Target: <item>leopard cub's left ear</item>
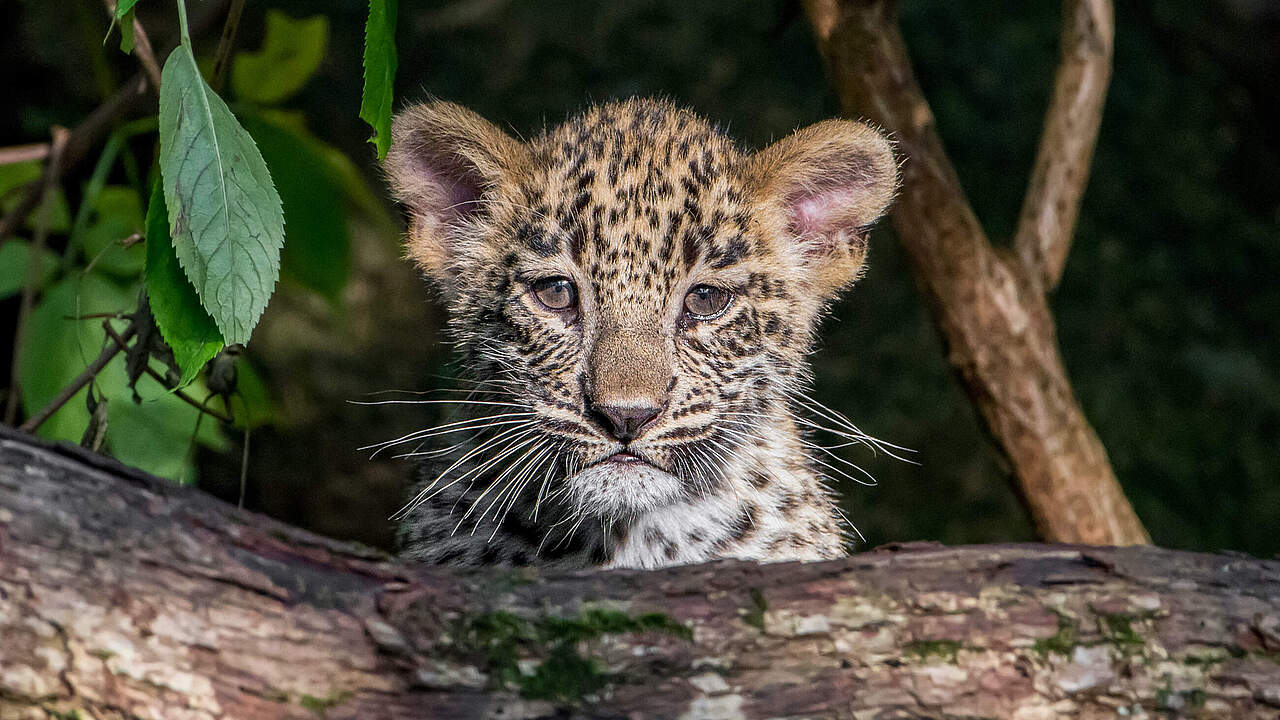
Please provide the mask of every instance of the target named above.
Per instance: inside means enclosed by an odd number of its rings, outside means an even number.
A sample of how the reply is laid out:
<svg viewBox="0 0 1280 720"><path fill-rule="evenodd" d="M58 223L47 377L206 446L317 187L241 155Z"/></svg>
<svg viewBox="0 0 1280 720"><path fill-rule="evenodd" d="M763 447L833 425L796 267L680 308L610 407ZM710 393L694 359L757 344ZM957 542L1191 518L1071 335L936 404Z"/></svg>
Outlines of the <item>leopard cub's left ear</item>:
<svg viewBox="0 0 1280 720"><path fill-rule="evenodd" d="M754 179L759 199L781 213L778 231L797 247L805 264L811 268L818 290L827 298L856 279L865 257L867 231L889 206L897 187L897 166L890 141L881 133L865 124L844 120L827 120L800 130L751 156L749 174Z"/></svg>

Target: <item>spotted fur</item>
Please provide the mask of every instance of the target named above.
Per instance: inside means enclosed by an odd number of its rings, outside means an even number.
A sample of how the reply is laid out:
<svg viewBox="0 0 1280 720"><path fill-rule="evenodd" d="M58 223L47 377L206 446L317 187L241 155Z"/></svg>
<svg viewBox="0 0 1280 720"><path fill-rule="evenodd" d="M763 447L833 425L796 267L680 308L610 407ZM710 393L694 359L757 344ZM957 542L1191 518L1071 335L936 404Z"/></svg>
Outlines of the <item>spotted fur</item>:
<svg viewBox="0 0 1280 720"><path fill-rule="evenodd" d="M450 332L472 379L456 424L401 437L402 442L448 437L424 472L401 522L404 554L436 563L651 567L725 557L810 561L844 554L842 523L824 483L826 460L804 439L813 405L803 396L817 318L836 293L856 279L865 255L866 230L884 211L896 187L896 169L890 146L876 130L837 119L806 128L753 155L703 120L664 101L637 99L598 106L523 144L468 110L443 102L410 107L396 118L388 169L393 188L411 215L407 252L441 290L450 314ZM632 439L619 439L592 408L651 406L659 413ZM547 277L567 277L577 286L578 306L570 313L550 311L533 297L532 286ZM682 309L686 293L697 284L723 289L732 297L719 316L695 321ZM623 450L644 462L618 462Z"/></svg>

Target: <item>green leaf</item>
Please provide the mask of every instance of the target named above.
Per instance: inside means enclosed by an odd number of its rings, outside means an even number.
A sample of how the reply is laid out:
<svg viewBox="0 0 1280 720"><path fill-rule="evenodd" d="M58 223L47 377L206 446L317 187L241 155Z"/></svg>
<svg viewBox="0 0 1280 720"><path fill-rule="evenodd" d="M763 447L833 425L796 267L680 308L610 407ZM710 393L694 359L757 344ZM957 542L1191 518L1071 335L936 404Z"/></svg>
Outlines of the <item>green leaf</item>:
<svg viewBox="0 0 1280 720"><path fill-rule="evenodd" d="M245 116L245 125L257 142L280 192L286 221L286 242L281 259L281 278L335 299L346 284L350 270L350 241L341 185L334 179L325 151L329 148L308 134L271 121L278 113Z"/></svg>
<svg viewBox="0 0 1280 720"><path fill-rule="evenodd" d="M181 386L185 386L193 381L204 366L223 346L223 340L213 320L201 305L195 290L179 265L169 233L169 224L161 184L156 182L149 205L146 220L146 257L145 284L152 312L162 337L174 352L174 358L182 375Z"/></svg>
<svg viewBox="0 0 1280 720"><path fill-rule="evenodd" d="M27 192L22 186L39 181L43 172L43 165L41 161L32 160L24 162L0 165L0 214L9 214L20 202ZM45 201L27 216L25 227L33 230L38 224L42 212L47 213L46 227L48 231L57 233L66 232L72 225L67 201L61 189L55 189Z"/></svg>
<svg viewBox="0 0 1280 720"><path fill-rule="evenodd" d="M135 13L131 6L124 15L119 17L121 36L120 49L123 53L128 54L132 53L135 47L134 30L134 23Z"/></svg>
<svg viewBox="0 0 1280 720"><path fill-rule="evenodd" d="M114 20L120 20L127 14L132 12L138 0L119 0L116 6L114 16Z"/></svg>
<svg viewBox="0 0 1280 720"><path fill-rule="evenodd" d="M142 230L143 220L141 201L136 190L126 186L106 186L94 197L92 209L83 231L78 239L92 267L111 274L133 278L144 266L144 249L138 245L127 247L120 245L121 241Z"/></svg>
<svg viewBox="0 0 1280 720"><path fill-rule="evenodd" d="M394 79L397 67L395 36L397 13L397 0L370 0L366 27L363 63L364 67L364 83L359 117L371 126L374 132L370 140L376 146L378 159L383 161L391 143L391 125Z"/></svg>
<svg viewBox="0 0 1280 720"><path fill-rule="evenodd" d="M282 203L258 148L227 107L202 78L189 45L181 45L167 59L162 74L159 123L161 168L172 239L180 265L227 343L246 343L266 306L278 278L280 253L284 238Z"/></svg>
<svg viewBox="0 0 1280 720"><path fill-rule="evenodd" d="M263 104L275 104L291 96L301 89L319 67L324 57L329 35L328 18L319 15L296 21L278 10L269 10L266 19L266 29L262 49L257 52L241 52L236 54L231 75L231 86L237 98L247 102Z"/></svg>
<svg viewBox="0 0 1280 720"><path fill-rule="evenodd" d="M74 319L80 315L89 313L127 311L132 305L131 294L102 278L87 275L79 284L69 277L56 284L45 293L40 303L33 309L25 330L19 361L19 379L24 403L28 416L44 407L99 354L105 335L98 321ZM38 433L45 437L77 443L89 421L82 390L42 425Z"/></svg>
<svg viewBox="0 0 1280 720"><path fill-rule="evenodd" d="M190 447L198 418L198 410L165 391L148 377L139 383L146 391L142 404L135 404L129 397L127 391L110 395L110 418L107 433L107 451L124 463L184 484L195 484L196 471L191 459ZM217 420L205 416L194 439L200 445L217 449L226 449L226 440ZM204 401L209 392L198 384L186 388L196 401ZM221 404L215 398L210 404Z"/></svg>
<svg viewBox="0 0 1280 720"><path fill-rule="evenodd" d="M109 27L103 41L104 46L112 31L118 23L121 31L121 40L120 47L121 51L127 54L132 53L134 46L134 7L139 0L120 0L116 5Z"/></svg>
<svg viewBox="0 0 1280 720"><path fill-rule="evenodd" d="M104 333L99 320L76 319L84 314L130 310L136 303L136 293L97 276L89 275L78 281L69 277L51 287L33 311L25 333L20 362L19 380L28 415L44 407L92 361L104 347ZM144 401L135 405L127 380L123 353L118 355L96 376L95 389L110 402L106 450L122 461L166 478L193 478L193 468L186 458L198 411L145 375L137 384ZM38 432L42 437L74 443L79 442L90 419L84 397L87 391L83 388L43 424ZM226 444L216 421L206 417L196 440L202 444L216 448ZM198 382L187 389L198 400L204 400L209 392ZM116 323L117 332L123 330L123 323Z"/></svg>
<svg viewBox="0 0 1280 720"><path fill-rule="evenodd" d="M26 284L31 246L25 241L12 238L0 245L0 301L19 293ZM57 256L46 248L41 248L37 255L37 267L35 271L35 286L37 290L44 288L55 274L59 263Z"/></svg>

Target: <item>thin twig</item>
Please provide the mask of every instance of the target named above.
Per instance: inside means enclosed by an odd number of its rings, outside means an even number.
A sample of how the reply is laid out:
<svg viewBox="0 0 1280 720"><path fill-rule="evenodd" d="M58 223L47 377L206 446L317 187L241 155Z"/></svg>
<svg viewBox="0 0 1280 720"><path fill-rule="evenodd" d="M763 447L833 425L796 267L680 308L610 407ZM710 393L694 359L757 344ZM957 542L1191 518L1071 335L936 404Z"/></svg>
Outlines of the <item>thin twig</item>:
<svg viewBox="0 0 1280 720"><path fill-rule="evenodd" d="M51 172L45 172L41 194L44 203L36 220L36 226L29 254L17 317L12 353L9 401L5 413L5 423L12 426L16 420L22 395L19 383L20 363L26 329L35 295L40 266L39 259L47 240L49 217L51 211L53 194L58 185L58 175ZM49 166L59 166L70 132L61 126L55 126L51 129L52 137Z"/></svg>
<svg viewBox="0 0 1280 720"><path fill-rule="evenodd" d="M245 4L245 0L232 0L229 8L215 56L210 84L214 91L220 93L224 85L236 39L239 25Z"/></svg>
<svg viewBox="0 0 1280 720"><path fill-rule="evenodd" d="M1059 63L1037 155L1015 235L1014 246L1021 262L1046 291L1054 288L1060 280L1067 258L1097 138L1112 68L1114 29L1114 12L1111 0L1065 0L1063 4L1063 23Z"/></svg>
<svg viewBox="0 0 1280 720"><path fill-rule="evenodd" d="M69 401L77 392L91 381L121 350L120 346L115 342L106 344L98 357L78 376L70 383L44 408L33 415L18 428L22 431L33 433L53 414ZM126 342L136 334L136 327L131 323L119 337Z"/></svg>
<svg viewBox="0 0 1280 720"><path fill-rule="evenodd" d="M232 424L232 418L196 400L180 389L172 389L163 376L146 364L143 369L151 377L164 387L171 390L175 396L200 411L228 424ZM103 325L106 332L121 350L127 349L127 339L115 332L108 322L104 322Z"/></svg>
<svg viewBox="0 0 1280 720"><path fill-rule="evenodd" d="M30 144L12 146L0 149L0 166L26 162L43 160L48 157L51 151L51 143L32 143Z"/></svg>

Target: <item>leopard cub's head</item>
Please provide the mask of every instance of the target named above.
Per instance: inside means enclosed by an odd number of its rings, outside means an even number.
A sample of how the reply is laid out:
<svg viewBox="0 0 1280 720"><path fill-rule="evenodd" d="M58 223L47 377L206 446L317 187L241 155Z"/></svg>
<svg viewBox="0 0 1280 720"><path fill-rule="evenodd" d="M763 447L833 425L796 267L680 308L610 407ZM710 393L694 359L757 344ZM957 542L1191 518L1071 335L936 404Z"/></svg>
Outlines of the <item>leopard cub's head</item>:
<svg viewBox="0 0 1280 720"><path fill-rule="evenodd" d="M896 167L890 144L878 131L858 123L834 119L810 126L758 152L745 152L701 118L662 101L630 100L596 107L531 141L520 142L469 110L442 101L413 107L398 115L387 165L395 192L411 213L407 253L440 288L449 307L452 333L470 373L496 391L495 429L513 439L491 445L506 458L493 466L493 476L548 479L551 493L579 512L616 517L643 512L717 488L738 449L767 442L771 433L791 431L792 396L805 381L815 321L828 302L858 276L865 255L867 229L885 210L896 188Z"/></svg>

